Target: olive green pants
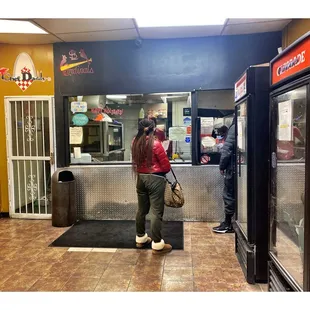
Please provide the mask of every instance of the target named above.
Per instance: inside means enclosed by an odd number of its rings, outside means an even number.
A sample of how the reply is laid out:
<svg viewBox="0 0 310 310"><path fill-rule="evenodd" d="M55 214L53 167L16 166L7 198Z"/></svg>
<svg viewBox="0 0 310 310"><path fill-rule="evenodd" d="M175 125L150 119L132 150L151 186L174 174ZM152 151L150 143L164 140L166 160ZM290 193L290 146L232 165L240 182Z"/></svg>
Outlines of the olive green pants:
<svg viewBox="0 0 310 310"><path fill-rule="evenodd" d="M136 216L136 231L138 236L141 237L145 235L145 220L146 216L150 211L150 216L151 226L150 224L151 236L155 243L160 242L162 238L161 229L162 231L162 222L164 210L164 196L166 183L166 179L160 176L149 174L138 174L137 182L138 206L138 210Z"/></svg>

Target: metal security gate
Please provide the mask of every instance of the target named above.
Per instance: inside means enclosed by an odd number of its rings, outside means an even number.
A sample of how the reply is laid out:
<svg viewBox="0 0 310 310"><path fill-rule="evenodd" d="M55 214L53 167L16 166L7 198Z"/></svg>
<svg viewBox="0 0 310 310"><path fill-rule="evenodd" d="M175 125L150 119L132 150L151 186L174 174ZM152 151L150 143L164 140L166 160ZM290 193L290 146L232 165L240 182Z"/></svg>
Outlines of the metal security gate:
<svg viewBox="0 0 310 310"><path fill-rule="evenodd" d="M55 151L54 148L54 103L52 97L42 97L32 96L30 97L5 97L6 123L8 164L9 186L10 216L14 218L42 219L51 218L51 175L55 171L54 158Z"/></svg>

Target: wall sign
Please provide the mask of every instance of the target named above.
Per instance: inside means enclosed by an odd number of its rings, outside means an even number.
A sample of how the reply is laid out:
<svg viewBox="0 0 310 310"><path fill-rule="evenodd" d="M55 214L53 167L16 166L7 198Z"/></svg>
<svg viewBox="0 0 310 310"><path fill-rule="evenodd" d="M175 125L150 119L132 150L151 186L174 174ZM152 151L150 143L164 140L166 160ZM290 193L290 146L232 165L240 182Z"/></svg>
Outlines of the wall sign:
<svg viewBox="0 0 310 310"><path fill-rule="evenodd" d="M71 103L71 111L73 114L79 112L83 113L87 112L87 102L84 102L74 101L72 102Z"/></svg>
<svg viewBox="0 0 310 310"><path fill-rule="evenodd" d="M183 116L191 116L191 108L183 108Z"/></svg>
<svg viewBox="0 0 310 310"><path fill-rule="evenodd" d="M14 82L23 92L27 90L34 82L42 82L51 81L51 77L44 77L42 71L36 71L34 64L30 56L26 53L22 53L17 56L14 65L13 71L12 75L9 71L9 68L0 67L0 80L7 82Z"/></svg>
<svg viewBox="0 0 310 310"><path fill-rule="evenodd" d="M79 53L75 50L71 49L67 54L63 54L61 59L59 68L62 73L64 76L68 76L86 74L93 74L94 72L93 68L91 67L92 59L93 58L88 58L87 54L85 53L84 49L80 49Z"/></svg>
<svg viewBox="0 0 310 310"><path fill-rule="evenodd" d="M247 74L245 73L235 84L235 102L239 100L241 98L246 95L247 91Z"/></svg>
<svg viewBox="0 0 310 310"><path fill-rule="evenodd" d="M97 114L104 113L108 115L119 115L119 116L123 115L124 110L122 109L111 109L111 108L106 106L105 108L92 108L91 111L93 114Z"/></svg>
<svg viewBox="0 0 310 310"><path fill-rule="evenodd" d="M78 126L82 126L86 125L89 121L88 117L86 115L78 113L79 114L75 114L72 118L72 121L74 125Z"/></svg>
<svg viewBox="0 0 310 310"><path fill-rule="evenodd" d="M191 125L191 117L185 117L183 120L183 125L187 126L190 125Z"/></svg>
<svg viewBox="0 0 310 310"><path fill-rule="evenodd" d="M310 67L310 36L307 36L304 40L296 44L292 49L287 52L284 51L282 56L279 59L272 63L272 85L277 83L288 77L293 75L309 67Z"/></svg>
<svg viewBox="0 0 310 310"><path fill-rule="evenodd" d="M83 128L81 127L70 127L70 144L73 145L77 145L82 143L83 139Z"/></svg>

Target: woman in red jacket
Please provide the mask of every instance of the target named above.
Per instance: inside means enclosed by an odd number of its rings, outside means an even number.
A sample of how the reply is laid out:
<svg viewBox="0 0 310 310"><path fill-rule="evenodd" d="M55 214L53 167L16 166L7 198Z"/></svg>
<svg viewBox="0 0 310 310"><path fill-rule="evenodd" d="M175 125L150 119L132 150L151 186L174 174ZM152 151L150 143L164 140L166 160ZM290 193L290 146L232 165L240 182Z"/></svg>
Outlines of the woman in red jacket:
<svg viewBox="0 0 310 310"><path fill-rule="evenodd" d="M148 119L144 119L139 122L138 131L132 145L132 155L133 169L137 176L138 210L136 216L136 247L141 248L152 242L153 254L163 254L171 251L173 247L169 244L165 244L161 234L164 209L164 195L166 183L165 174L169 172L171 168L169 160L160 141L154 138L154 133L155 125L153 121ZM151 211L150 215L151 225L151 233L153 240L149 237L145 231L145 216Z"/></svg>

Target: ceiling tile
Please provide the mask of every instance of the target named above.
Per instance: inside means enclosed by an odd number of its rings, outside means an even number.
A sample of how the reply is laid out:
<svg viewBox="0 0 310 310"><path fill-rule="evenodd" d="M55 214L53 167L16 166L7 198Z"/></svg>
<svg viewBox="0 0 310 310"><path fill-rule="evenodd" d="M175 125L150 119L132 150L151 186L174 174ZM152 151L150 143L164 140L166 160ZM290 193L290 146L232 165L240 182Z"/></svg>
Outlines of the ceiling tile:
<svg viewBox="0 0 310 310"><path fill-rule="evenodd" d="M49 34L1 34L0 32L0 43L13 44L48 44L52 43L61 42L61 40L60 40L54 36Z"/></svg>
<svg viewBox="0 0 310 310"><path fill-rule="evenodd" d="M260 33L267 32L280 31L286 26L289 21L290 20L280 20L282 21L278 21L259 23L238 24L232 25L227 25L223 31L223 35L232 35L243 34Z"/></svg>
<svg viewBox="0 0 310 310"><path fill-rule="evenodd" d="M265 22L276 21L280 21L281 19L274 18L272 19L263 19L259 18L249 19L244 19L232 18L230 19L229 19L227 24L230 25L235 24L239 24L256 23Z"/></svg>
<svg viewBox="0 0 310 310"><path fill-rule="evenodd" d="M171 38L197 37L212 36L220 35L222 30L223 26L191 26L189 27L167 27L145 28L140 28L139 31L142 38L147 39Z"/></svg>
<svg viewBox="0 0 310 310"><path fill-rule="evenodd" d="M129 29L125 30L120 30L102 31L82 33L60 34L57 36L66 42L72 42L93 41L103 41L124 40L132 40L136 38L137 38L137 33L135 29Z"/></svg>
<svg viewBox="0 0 310 310"><path fill-rule="evenodd" d="M34 21L48 31L55 34L64 33L86 32L101 31L108 30L125 29L134 28L134 24L132 19L112 18L108 19L103 19L34 19Z"/></svg>

